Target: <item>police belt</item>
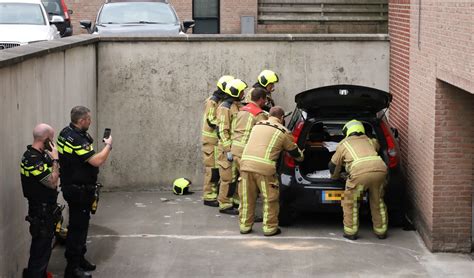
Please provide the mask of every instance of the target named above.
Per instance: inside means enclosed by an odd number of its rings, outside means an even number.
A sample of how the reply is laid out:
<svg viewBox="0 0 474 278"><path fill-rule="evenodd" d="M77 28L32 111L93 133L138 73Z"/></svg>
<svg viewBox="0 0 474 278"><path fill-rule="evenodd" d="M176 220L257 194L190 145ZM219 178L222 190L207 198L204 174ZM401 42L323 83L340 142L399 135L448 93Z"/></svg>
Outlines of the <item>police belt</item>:
<svg viewBox="0 0 474 278"><path fill-rule="evenodd" d="M62 211L64 208L64 206L62 206L57 203L29 203L29 215L25 216L25 220L31 223L39 218L52 217L56 220L57 218L61 216Z"/></svg>
<svg viewBox="0 0 474 278"><path fill-rule="evenodd" d="M56 203L45 203L33 202L29 202L29 209L32 210L44 212L48 212L53 210L59 205Z"/></svg>
<svg viewBox="0 0 474 278"><path fill-rule="evenodd" d="M92 192L96 190L97 186L97 184L79 184L81 185L73 184L69 184L71 185L66 185L82 191Z"/></svg>

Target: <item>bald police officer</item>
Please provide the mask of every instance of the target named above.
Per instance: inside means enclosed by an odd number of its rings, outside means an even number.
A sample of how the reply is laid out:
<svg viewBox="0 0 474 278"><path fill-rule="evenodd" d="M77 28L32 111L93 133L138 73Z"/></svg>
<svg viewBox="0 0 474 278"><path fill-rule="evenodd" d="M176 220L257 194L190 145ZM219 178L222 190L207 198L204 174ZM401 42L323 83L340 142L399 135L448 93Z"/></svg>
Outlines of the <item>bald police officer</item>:
<svg viewBox="0 0 474 278"><path fill-rule="evenodd" d="M27 269L24 270L23 277L32 278L43 278L48 276L46 272L52 249L51 247L55 226L60 216L60 211L57 204L57 189L59 182L59 167L58 152L54 143L54 131L52 127L46 124L38 124L33 131L33 144L28 146L22 157L20 166L21 180L24 197L28 199L28 215L25 219L30 222L30 232L32 239L30 249L30 255Z"/></svg>

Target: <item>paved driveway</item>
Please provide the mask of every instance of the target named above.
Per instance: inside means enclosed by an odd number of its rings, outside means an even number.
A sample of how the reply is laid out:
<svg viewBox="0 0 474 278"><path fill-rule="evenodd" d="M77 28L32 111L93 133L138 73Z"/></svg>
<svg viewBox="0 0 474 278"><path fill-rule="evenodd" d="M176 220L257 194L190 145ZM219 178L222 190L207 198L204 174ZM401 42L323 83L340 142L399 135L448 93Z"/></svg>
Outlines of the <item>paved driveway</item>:
<svg viewBox="0 0 474 278"><path fill-rule="evenodd" d="M340 215L305 215L292 227L284 228L281 235L268 238L263 236L260 223L255 224L253 234L240 236L237 217L219 214L216 208L202 206L199 194L178 197L168 192L115 192L102 194L97 214L91 220L87 257L98 265L98 269L92 273L94 277L383 277L474 277L474 264L470 255L458 254L430 253L416 232L397 229L389 229L389 239L379 240L372 234L370 221L362 220L359 241L350 241L343 238ZM61 278L65 267L64 248L58 247L54 249L49 270Z"/></svg>

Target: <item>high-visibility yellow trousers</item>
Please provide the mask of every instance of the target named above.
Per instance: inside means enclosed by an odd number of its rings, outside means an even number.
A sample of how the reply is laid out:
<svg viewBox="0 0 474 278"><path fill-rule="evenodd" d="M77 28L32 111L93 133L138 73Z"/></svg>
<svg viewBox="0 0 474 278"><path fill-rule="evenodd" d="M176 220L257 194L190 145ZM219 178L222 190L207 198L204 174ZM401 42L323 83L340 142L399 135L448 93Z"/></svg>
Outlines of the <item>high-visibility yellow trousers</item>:
<svg viewBox="0 0 474 278"><path fill-rule="evenodd" d="M269 235L274 234L278 228L279 200L279 186L277 177L274 175L266 176L252 172L241 171L241 179L239 185L240 206L239 211L240 231L247 232L253 228L256 200L260 191L261 193L263 204L263 230L264 234Z"/></svg>
<svg viewBox="0 0 474 278"><path fill-rule="evenodd" d="M386 172L369 172L355 177L351 177L347 180L343 198L341 202L344 215L344 232L349 235L353 235L357 234L359 225L359 202L362 197L364 192L368 189L369 195L369 200L374 232L378 235L383 235L387 233L388 220L387 209L383 199L384 195L384 189L386 178Z"/></svg>
<svg viewBox="0 0 474 278"><path fill-rule="evenodd" d="M205 169L204 179L203 186L203 199L207 201L213 201L217 199L217 187L219 180L219 168L217 162L218 150L217 146L209 144L205 144L202 148L203 156L203 162Z"/></svg>

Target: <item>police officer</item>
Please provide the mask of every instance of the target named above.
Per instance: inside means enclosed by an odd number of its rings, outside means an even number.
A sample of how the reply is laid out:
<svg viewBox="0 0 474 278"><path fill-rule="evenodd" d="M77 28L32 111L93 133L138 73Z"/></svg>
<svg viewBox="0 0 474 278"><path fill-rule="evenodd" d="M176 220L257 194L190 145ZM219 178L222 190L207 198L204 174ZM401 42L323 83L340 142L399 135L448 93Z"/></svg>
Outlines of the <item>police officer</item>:
<svg viewBox="0 0 474 278"><path fill-rule="evenodd" d="M252 130L247 144L244 149L241 161L241 181L239 185L239 190L241 202L239 210L240 234L246 234L251 232L254 221L254 216L256 200L259 191L261 192L263 203L263 231L265 236L272 236L282 233L278 226L279 202L279 187L278 180L276 176L276 161L280 155L281 151L285 150L298 161L303 161L303 153L294 142L293 136L284 126L284 112L281 107L275 106L270 109L270 116L268 120L256 123Z"/></svg>
<svg viewBox="0 0 474 278"><path fill-rule="evenodd" d="M384 185L386 180L387 170L386 165L382 159L377 153L378 149L378 143L365 135L365 130L363 125L360 121L352 120L345 124L343 128L343 132L346 137L339 144L329 164L329 168L333 179L339 179L342 167L345 167L347 174L346 186L343 199L341 203L344 215L344 237L353 240L357 239L358 227L358 203L364 191L369 190L369 199L373 225L373 229L378 238L385 239L387 234L388 217L386 207L383 198Z"/></svg>
<svg viewBox="0 0 474 278"><path fill-rule="evenodd" d="M253 85L251 90L248 93L246 97L246 101L247 103L251 101L251 97L252 93L255 88L260 88L264 89L267 93L267 101L263 109L268 112L271 107L275 106L275 102L272 98L271 94L275 89L275 83L279 82L279 78L278 76L274 71L270 70L264 70L258 75L257 80L257 82Z"/></svg>
<svg viewBox="0 0 474 278"><path fill-rule="evenodd" d="M96 153L92 145L93 140L87 131L91 123L91 119L90 110L83 106L76 106L71 111L71 123L61 131L57 142L61 167L61 183L64 199L68 202L69 210L69 223L66 241L66 249L65 254L67 261L67 266L65 272L65 277L91 277L90 271L95 270L96 266L86 260L84 256L86 252L86 240L88 231L91 207L93 202L97 179L98 171L98 167L105 163L112 149L112 135L108 138L104 139L105 146L100 152Z"/></svg>
<svg viewBox="0 0 474 278"><path fill-rule="evenodd" d="M237 193L236 184L232 183L233 179L233 175L232 166L233 156L231 152L232 142L232 133L234 128L235 120L241 106L240 102L245 90L248 87L246 83L239 79L234 79L227 84L225 91L227 95L217 109L218 133L218 140L219 138L218 148L219 154L218 159L220 179L220 185L218 197L219 207L219 211L226 214L237 215L238 211L234 209L234 200Z"/></svg>
<svg viewBox="0 0 474 278"><path fill-rule="evenodd" d="M59 167L58 152L54 143L52 142L54 137L54 131L52 127L46 124L38 124L33 131L33 144L28 146L22 157L20 168L22 188L24 196L28 201L28 215L25 219L30 222L30 233L32 237L28 266L23 273L23 277L34 277L43 278L50 274L46 272L52 249L51 248L55 225L58 220L58 213L60 218L60 210L58 211L57 200L57 189L59 182Z"/></svg>
<svg viewBox="0 0 474 278"><path fill-rule="evenodd" d="M204 205L215 207L219 206L217 199L217 188L219 180L219 168L217 163L218 149L218 140L216 128L217 124L216 109L226 95L225 89L228 82L234 79L234 77L229 75L223 75L217 82L217 90L206 100L202 126L202 138L201 136L202 143L203 161L205 168L205 172L203 190L203 199Z"/></svg>

